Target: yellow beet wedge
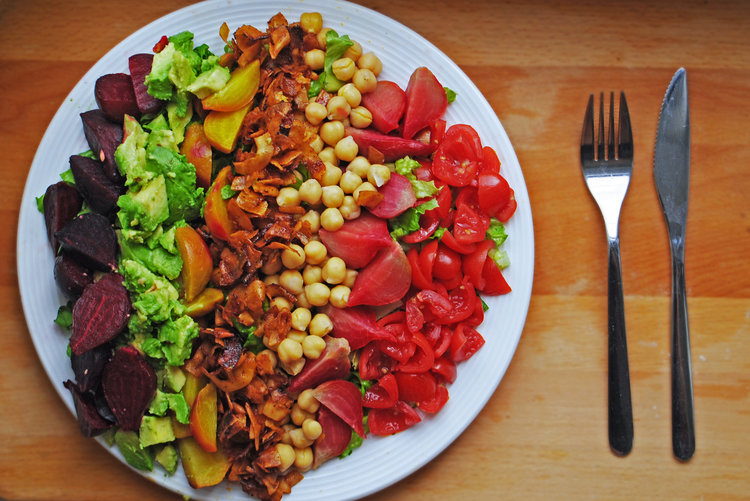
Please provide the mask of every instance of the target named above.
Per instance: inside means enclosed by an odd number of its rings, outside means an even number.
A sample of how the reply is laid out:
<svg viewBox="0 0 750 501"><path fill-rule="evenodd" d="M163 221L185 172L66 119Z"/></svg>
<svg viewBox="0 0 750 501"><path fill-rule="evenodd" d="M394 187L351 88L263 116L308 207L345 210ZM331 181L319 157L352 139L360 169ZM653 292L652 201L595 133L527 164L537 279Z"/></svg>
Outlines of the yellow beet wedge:
<svg viewBox="0 0 750 501"><path fill-rule="evenodd" d="M216 149L225 153L230 153L234 150L243 120L252 105L248 104L237 110L228 112L216 111L211 111L206 117L204 124L204 132L210 144Z"/></svg>
<svg viewBox="0 0 750 501"><path fill-rule="evenodd" d="M221 450L211 453L204 450L192 437L177 439L178 447L187 479L192 487L197 488L207 487L221 483L230 467L230 463L228 459Z"/></svg>
<svg viewBox="0 0 750 501"><path fill-rule="evenodd" d="M259 61L257 60L246 66L237 68L233 71L229 80L225 86L218 91L210 95L202 100L203 109L227 112L231 111L235 111L251 103L258 89L259 83Z"/></svg>

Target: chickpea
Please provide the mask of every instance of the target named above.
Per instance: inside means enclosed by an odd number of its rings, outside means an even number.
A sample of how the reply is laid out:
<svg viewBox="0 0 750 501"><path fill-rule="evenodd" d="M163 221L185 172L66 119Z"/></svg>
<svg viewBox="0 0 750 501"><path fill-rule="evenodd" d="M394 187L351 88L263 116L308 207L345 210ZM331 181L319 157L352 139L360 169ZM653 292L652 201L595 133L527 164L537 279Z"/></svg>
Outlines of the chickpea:
<svg viewBox="0 0 750 501"><path fill-rule="evenodd" d="M276 274L280 272L282 267L281 259L274 259L265 262L261 268L261 271L266 275L272 275Z"/></svg>
<svg viewBox="0 0 750 501"><path fill-rule="evenodd" d="M305 420L314 418L314 416L301 408L298 404L294 404L291 410L290 415L291 419L294 424L298 426L302 426Z"/></svg>
<svg viewBox="0 0 750 501"><path fill-rule="evenodd" d="M301 372L305 365L306 361L305 357L301 357L293 362L286 363L280 360L280 367L287 373L292 376L296 375ZM285 418L288 419L288 414Z"/></svg>
<svg viewBox="0 0 750 501"><path fill-rule="evenodd" d="M315 336L322 337L331 332L333 328L333 324L330 318L326 314L322 313L317 313L311 320L308 330L310 335Z"/></svg>
<svg viewBox="0 0 750 501"><path fill-rule="evenodd" d="M376 76L378 76L382 70L382 62L373 52L368 52L361 55L357 62L358 67L361 69L368 69Z"/></svg>
<svg viewBox="0 0 750 501"><path fill-rule="evenodd" d="M312 283L305 287L305 295L312 306L325 306L328 302L330 294L330 289L324 284L320 282Z"/></svg>
<svg viewBox="0 0 750 501"><path fill-rule="evenodd" d="M298 270L289 269L281 272L279 283L293 294L297 295L302 293L304 289L304 283L302 275Z"/></svg>
<svg viewBox="0 0 750 501"><path fill-rule="evenodd" d="M339 159L343 161L348 162L352 160L356 157L359 152L358 146L353 137L347 136L343 138L335 145L334 152Z"/></svg>
<svg viewBox="0 0 750 501"><path fill-rule="evenodd" d="M383 186L390 178L391 173L389 168L382 164L372 164L367 174L367 178L370 183L377 187Z"/></svg>
<svg viewBox="0 0 750 501"><path fill-rule="evenodd" d="M300 308L308 308L306 309L312 308L312 306L307 299L307 298L304 292L303 293L297 296L296 306Z"/></svg>
<svg viewBox="0 0 750 501"><path fill-rule="evenodd" d="M311 148L314 152L319 153L324 149L325 145L324 143L318 134L315 134L314 136L309 143Z"/></svg>
<svg viewBox="0 0 750 501"><path fill-rule="evenodd" d="M302 183L299 189L299 196L300 200L308 203L314 205L320 202L322 193L322 188L320 184L316 179L310 178Z"/></svg>
<svg viewBox="0 0 750 501"><path fill-rule="evenodd" d="M354 192L354 191L362 182L362 178L354 172L348 169L342 174L339 184L344 193L348 195Z"/></svg>
<svg viewBox="0 0 750 501"><path fill-rule="evenodd" d="M328 113L326 107L322 104L315 101L310 101L305 108L305 117L311 124L316 125L320 124L326 117Z"/></svg>
<svg viewBox="0 0 750 501"><path fill-rule="evenodd" d="M314 442L305 436L303 430L299 427L289 431L290 438L294 447L298 449L303 449L310 446Z"/></svg>
<svg viewBox="0 0 750 501"><path fill-rule="evenodd" d="M325 281L330 284L339 284L345 279L346 273L346 265L342 258L336 257L332 257L326 261L326 262L322 268L322 276Z"/></svg>
<svg viewBox="0 0 750 501"><path fill-rule="evenodd" d="M347 305L351 291L351 289L344 285L337 285L331 289L329 300L330 304L335 307L339 308L343 308ZM304 350L304 343L303 345L303 352Z"/></svg>
<svg viewBox="0 0 750 501"><path fill-rule="evenodd" d="M320 217L320 223L322 227L328 231L336 231L342 227L344 223L344 220L342 215L338 208L333 207L329 207L323 211Z"/></svg>
<svg viewBox="0 0 750 501"><path fill-rule="evenodd" d="M303 357L302 345L297 341L286 337L279 345L277 349L277 353L280 361L287 364L292 363Z"/></svg>
<svg viewBox="0 0 750 501"><path fill-rule="evenodd" d="M325 51L318 49L313 49L305 52L304 57L305 64L313 70L320 70L324 68L325 60Z"/></svg>
<svg viewBox="0 0 750 501"><path fill-rule="evenodd" d="M300 19L300 24L303 29L307 32L312 33L317 33L321 30L323 21L322 16L319 12L313 12L307 13L308 12L301 14Z"/></svg>
<svg viewBox="0 0 750 501"><path fill-rule="evenodd" d="M305 472L309 470L312 466L314 456L311 447L306 447L299 449L295 449L295 459L294 464L297 469L301 472Z"/></svg>
<svg viewBox="0 0 750 501"><path fill-rule="evenodd" d="M307 265L304 269L302 274L305 285L309 285L322 282L322 268L318 266L312 265Z"/></svg>
<svg viewBox="0 0 750 501"><path fill-rule="evenodd" d="M319 409L320 403L313 395L312 389L306 389L299 394L297 402L300 407L306 411L311 413L315 413Z"/></svg>
<svg viewBox="0 0 750 501"><path fill-rule="evenodd" d="M340 207L343 201L344 197L344 193L339 185L330 185L322 188L323 191L321 199L326 207L332 207L336 208Z"/></svg>
<svg viewBox="0 0 750 501"><path fill-rule="evenodd" d="M281 259L284 266L288 269L300 269L305 263L305 253L303 248L297 244L291 244L288 248L283 251L281 255Z"/></svg>
<svg viewBox="0 0 750 501"><path fill-rule="evenodd" d="M312 315L310 310L305 307L297 307L292 311L291 316L291 324L292 328L302 331L306 330L311 320Z"/></svg>
<svg viewBox="0 0 750 501"><path fill-rule="evenodd" d="M354 285L358 272L355 270L347 269L347 272L346 277L343 283L343 284L351 289Z"/></svg>
<svg viewBox="0 0 750 501"><path fill-rule="evenodd" d="M327 144L333 146L345 136L344 124L339 120L333 120L323 123L320 128L319 133L322 140Z"/></svg>
<svg viewBox="0 0 750 501"><path fill-rule="evenodd" d="M285 471L295 463L296 459L296 454L294 449L291 445L284 443L276 443L276 449L281 461L280 470Z"/></svg>
<svg viewBox="0 0 750 501"><path fill-rule="evenodd" d="M361 210L360 206L356 203L352 195L347 195L339 208L343 218L347 221L351 220L356 219L361 215Z"/></svg>
<svg viewBox="0 0 750 501"><path fill-rule="evenodd" d="M353 43L345 52L343 56L351 59L355 62L357 62L363 51L361 44L353 40Z"/></svg>
<svg viewBox="0 0 750 501"><path fill-rule="evenodd" d="M308 336L306 332L301 330L291 329L290 329L286 335L286 339L290 339L300 343L301 344L304 339Z"/></svg>
<svg viewBox="0 0 750 501"><path fill-rule="evenodd" d="M370 111L366 108L362 106L358 106L351 110L349 117L350 122L353 127L358 128L365 128L369 126L372 122L372 115Z"/></svg>
<svg viewBox="0 0 750 501"><path fill-rule="evenodd" d="M354 191L353 196L355 200L359 205L359 200L360 194L365 191L377 191L377 190L374 185L373 185L369 182L364 182Z"/></svg>
<svg viewBox="0 0 750 501"><path fill-rule="evenodd" d="M327 256L327 249L323 243L315 240L312 240L305 245L304 249L306 257L306 262L309 264L315 265L319 264L323 262Z"/></svg>
<svg viewBox="0 0 750 501"><path fill-rule="evenodd" d="M352 109L359 106L361 102L361 94L353 83L347 83L340 88L337 92L338 96L344 97Z"/></svg>
<svg viewBox="0 0 750 501"><path fill-rule="evenodd" d="M305 221L309 224L312 234L317 234L320 227L320 216L318 212L313 210L309 210L308 212L303 215L300 219L300 221Z"/></svg>
<svg viewBox="0 0 750 501"><path fill-rule="evenodd" d="M326 168L321 180L321 185L326 186L337 185L339 182L342 175L342 169L335 165L329 162L325 162L325 168Z"/></svg>
<svg viewBox="0 0 750 501"><path fill-rule="evenodd" d="M331 70L338 79L344 82L350 81L357 69L357 65L355 63L351 58L347 57L342 57L332 63Z"/></svg>
<svg viewBox="0 0 750 501"><path fill-rule="evenodd" d="M293 207L299 205L300 198L298 190L292 187L288 186L280 189L276 200L279 207Z"/></svg>
<svg viewBox="0 0 750 501"><path fill-rule="evenodd" d="M274 275L269 275L264 278L263 281L265 285L279 284L279 280L280 278L278 274L272 274Z"/></svg>
<svg viewBox="0 0 750 501"><path fill-rule="evenodd" d="M327 105L327 118L330 120L335 120L342 121L348 117L351 110L351 107L345 97L336 95L330 98Z"/></svg>
<svg viewBox="0 0 750 501"><path fill-rule="evenodd" d="M377 79L374 73L370 69L362 68L355 72L352 81L361 94L365 94L373 91L377 85Z"/></svg>
<svg viewBox="0 0 750 501"><path fill-rule="evenodd" d="M322 338L317 336L309 335L302 342L303 352L305 357L309 359L315 359L319 358L326 346L325 342Z"/></svg>
<svg viewBox="0 0 750 501"><path fill-rule="evenodd" d="M316 440L322 433L322 426L317 420L308 418L302 423L301 427L306 437L312 440Z"/></svg>
<svg viewBox="0 0 750 501"><path fill-rule="evenodd" d="M289 300L282 296L277 296L271 300L270 305L271 307L275 306L279 311L284 310L291 310L292 305Z"/></svg>
<svg viewBox="0 0 750 501"><path fill-rule="evenodd" d="M335 166L339 166L339 160L335 153L335 150L333 146L326 146L318 153L318 157L325 163L329 163Z"/></svg>
<svg viewBox="0 0 750 501"><path fill-rule="evenodd" d="M331 28L321 28L318 32L317 37L318 45L319 45L321 49L326 49L327 45L326 38L327 32L331 30Z"/></svg>
<svg viewBox="0 0 750 501"><path fill-rule="evenodd" d="M360 178L366 178L368 172L371 164L367 158L363 156L358 156L349 163L347 167L347 171L356 173Z"/></svg>

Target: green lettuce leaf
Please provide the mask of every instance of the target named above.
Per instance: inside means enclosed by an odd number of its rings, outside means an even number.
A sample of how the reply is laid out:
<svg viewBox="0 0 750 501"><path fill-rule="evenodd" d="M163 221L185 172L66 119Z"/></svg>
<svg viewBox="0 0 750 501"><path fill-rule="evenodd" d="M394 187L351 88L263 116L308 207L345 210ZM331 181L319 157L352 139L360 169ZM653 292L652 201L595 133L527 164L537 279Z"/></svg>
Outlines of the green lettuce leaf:
<svg viewBox="0 0 750 501"><path fill-rule="evenodd" d="M391 230L390 235L395 240L416 231L420 228L419 222L420 216L428 210L438 207L437 201L433 198L421 204L416 207L410 208L398 216L388 221Z"/></svg>

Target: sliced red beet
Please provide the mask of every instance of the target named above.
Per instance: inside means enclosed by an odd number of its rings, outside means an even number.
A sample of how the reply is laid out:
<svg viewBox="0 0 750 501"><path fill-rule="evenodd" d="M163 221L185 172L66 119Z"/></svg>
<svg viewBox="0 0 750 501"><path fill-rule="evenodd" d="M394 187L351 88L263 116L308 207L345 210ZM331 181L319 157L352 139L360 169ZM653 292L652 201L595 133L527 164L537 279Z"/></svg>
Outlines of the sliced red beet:
<svg viewBox="0 0 750 501"><path fill-rule="evenodd" d="M124 286L122 276L115 273L110 273L85 288L82 295L76 302L73 308L72 332L70 340L71 349L74 354L80 355L113 339L124 329L128 322L131 310L131 303L127 290Z"/></svg>
<svg viewBox="0 0 750 501"><path fill-rule="evenodd" d="M313 468L316 468L330 459L339 456L346 448L350 442L352 434L351 427L334 413L325 407L321 406L318 412L317 420L321 425L323 432L321 436L315 444L314 455Z"/></svg>
<svg viewBox="0 0 750 501"><path fill-rule="evenodd" d="M370 308L362 306L349 307L345 308L337 308L330 305L321 310L329 316L333 324L332 336L347 339L351 350L356 350L364 346L373 340L378 340L382 339L393 340L394 336L391 332L381 327L377 324L374 311Z"/></svg>
<svg viewBox="0 0 750 501"><path fill-rule="evenodd" d="M75 217L68 224L55 234L63 250L70 253L80 264L101 271L113 271L116 267L117 237L107 217L97 213L86 213Z"/></svg>
<svg viewBox="0 0 750 501"><path fill-rule="evenodd" d="M155 372L138 350L129 344L118 349L112 359L105 368L102 381L105 398L119 425L126 430L138 430L143 416L155 394L157 381Z"/></svg>
<svg viewBox="0 0 750 501"><path fill-rule="evenodd" d="M424 143L416 140L383 134L371 129L360 129L353 127L346 127L345 132L347 136L352 136L356 143L360 151L369 151L371 146L383 154L385 162L391 162L407 156L416 157L427 157L433 152L436 146L428 143Z"/></svg>
<svg viewBox="0 0 750 501"><path fill-rule="evenodd" d="M115 182L121 182L122 178L115 160L114 153L118 146L122 143L124 134L122 121L116 123L108 120L103 111L97 109L85 112L80 115L82 119L84 134L91 150L97 158L105 163L105 173Z"/></svg>
<svg viewBox="0 0 750 501"><path fill-rule="evenodd" d="M101 434L113 425L106 420L98 413L94 399L91 394L83 392L72 381L68 380L62 384L72 393L79 427L83 435L87 437L92 437Z"/></svg>
<svg viewBox="0 0 750 501"><path fill-rule="evenodd" d="M394 240L386 247L381 249L372 261L363 269L358 274L349 297L348 306L366 305L379 306L394 302L402 298L407 292L411 284L411 266L401 246Z"/></svg>
<svg viewBox="0 0 750 501"><path fill-rule="evenodd" d="M444 114L448 104L445 90L431 71L425 67L418 67L411 76L406 91L406 105L403 123L403 137L412 138L419 131L430 126Z"/></svg>
<svg viewBox="0 0 750 501"><path fill-rule="evenodd" d="M352 382L341 379L324 382L312 390L313 395L322 405L330 410L348 424L361 437L365 436L363 424L363 412L361 400L361 392Z"/></svg>
<svg viewBox="0 0 750 501"><path fill-rule="evenodd" d="M347 340L343 338L338 338L332 337L326 341L326 347L317 359L311 359L306 362L302 371L292 378L288 391L291 395L301 392L306 389L314 387L326 381L343 378L349 375L351 368L351 364L349 358L350 348Z"/></svg>
<svg viewBox="0 0 750 501"><path fill-rule="evenodd" d="M143 53L130 56L128 61L131 80L138 108L142 114L152 114L158 112L162 105L162 101L148 94L145 82L145 78L151 71L153 59L153 54Z"/></svg>
<svg viewBox="0 0 750 501"><path fill-rule="evenodd" d="M117 209L117 202L123 191L122 187L116 183L104 172L103 163L88 157L74 155L69 158L71 171L75 181L76 187L89 206L95 211L106 216Z"/></svg>
<svg viewBox="0 0 750 501"><path fill-rule="evenodd" d="M114 73L112 74L106 74L98 78L95 84L94 93L97 104L109 120L121 124L125 114L140 118L140 111L137 104L132 81L130 75L123 73Z"/></svg>
<svg viewBox="0 0 750 501"><path fill-rule="evenodd" d="M56 257L54 268L54 277L58 285L63 292L70 300L79 297L82 293L85 287L93 281L93 274L91 270L77 262L74 258L64 252Z"/></svg>
<svg viewBox="0 0 750 501"><path fill-rule="evenodd" d="M403 175L393 172L388 181L378 190L384 197L382 201L377 205L369 210L370 212L379 218L388 219L395 217L413 206L417 199L414 193L410 180Z"/></svg>
<svg viewBox="0 0 750 501"><path fill-rule="evenodd" d="M379 131L383 133L388 133L398 128L399 122L404 113L407 101L407 97L404 91L396 83L389 81L381 80L377 84L374 90L362 95L362 105L369 110L372 115L372 125Z"/></svg>
<svg viewBox="0 0 750 501"><path fill-rule="evenodd" d="M100 384L102 372L112 353L111 345L103 345L90 350L80 355L71 352L71 366L75 375L78 387L82 392L86 392L95 388Z"/></svg>
<svg viewBox="0 0 750 501"><path fill-rule="evenodd" d="M43 209L48 238L54 252L57 253L60 244L54 235L72 220L80 211L82 207L83 199L76 188L62 181L48 187L45 193L43 201Z"/></svg>
<svg viewBox="0 0 750 501"><path fill-rule="evenodd" d="M389 244L391 240L386 222L363 211L362 215L357 219L346 221L340 229L334 232L323 229L319 229L319 235L330 255L342 258L350 269L358 269L367 265L379 249Z"/></svg>

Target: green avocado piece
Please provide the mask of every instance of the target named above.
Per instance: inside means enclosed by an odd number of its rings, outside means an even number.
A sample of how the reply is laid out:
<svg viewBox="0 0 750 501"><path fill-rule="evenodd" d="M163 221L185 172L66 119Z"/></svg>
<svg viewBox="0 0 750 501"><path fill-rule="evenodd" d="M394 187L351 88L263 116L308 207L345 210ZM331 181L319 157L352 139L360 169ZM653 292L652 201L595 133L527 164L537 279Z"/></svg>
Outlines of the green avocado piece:
<svg viewBox="0 0 750 501"><path fill-rule="evenodd" d="M203 99L209 95L223 88L229 80L230 76L229 69L217 64L210 69L199 74L198 76L186 89L195 95L200 99Z"/></svg>
<svg viewBox="0 0 750 501"><path fill-rule="evenodd" d="M170 389L175 392L179 392L182 388L186 381L186 377L184 373L180 367L170 366L166 366L163 380L165 385Z"/></svg>
<svg viewBox="0 0 750 501"><path fill-rule="evenodd" d="M133 431L118 430L115 434L115 442L128 464L137 469L148 471L153 471L153 460L151 455L148 450L144 449L141 444L138 434Z"/></svg>
<svg viewBox="0 0 750 501"><path fill-rule="evenodd" d="M140 444L142 448L157 444L170 442L175 440L171 417L167 416L160 417L148 415L143 417L139 433L140 437Z"/></svg>
<svg viewBox="0 0 750 501"><path fill-rule="evenodd" d="M164 175L158 175L144 184L139 190L130 189L126 194L120 196L118 200L119 211L118 216L123 228L138 226L147 231L154 231L159 224L166 220L170 215L167 196L167 187Z"/></svg>
<svg viewBox="0 0 750 501"><path fill-rule="evenodd" d="M175 279L179 276L182 269L182 257L178 254L173 254L169 252L161 246L157 246L152 249L145 245L126 239L120 231L118 237L122 258L139 262L151 272L164 276L171 280Z"/></svg>
<svg viewBox="0 0 750 501"><path fill-rule="evenodd" d="M154 459L170 474L174 474L178 466L179 458L177 451L172 445L167 444L157 453Z"/></svg>

